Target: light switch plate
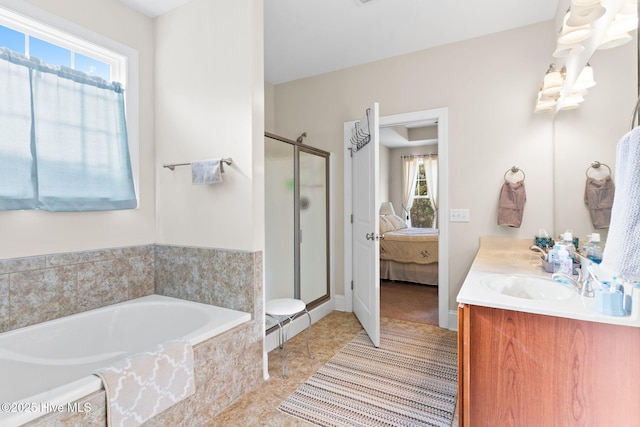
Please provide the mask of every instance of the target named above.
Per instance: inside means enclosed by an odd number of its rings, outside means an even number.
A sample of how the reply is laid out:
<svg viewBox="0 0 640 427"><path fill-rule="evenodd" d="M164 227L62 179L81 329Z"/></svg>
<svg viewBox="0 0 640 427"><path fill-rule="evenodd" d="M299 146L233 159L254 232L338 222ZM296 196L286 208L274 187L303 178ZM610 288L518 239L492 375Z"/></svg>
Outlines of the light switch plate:
<svg viewBox="0 0 640 427"><path fill-rule="evenodd" d="M469 209L450 209L450 222L469 222Z"/></svg>

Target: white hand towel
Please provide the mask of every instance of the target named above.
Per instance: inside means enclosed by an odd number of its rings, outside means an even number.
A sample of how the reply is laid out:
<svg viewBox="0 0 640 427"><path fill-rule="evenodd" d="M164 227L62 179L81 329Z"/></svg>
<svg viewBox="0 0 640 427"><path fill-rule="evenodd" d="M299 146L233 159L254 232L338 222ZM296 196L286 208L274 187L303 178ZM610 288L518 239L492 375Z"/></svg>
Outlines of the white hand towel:
<svg viewBox="0 0 640 427"><path fill-rule="evenodd" d="M617 184L613 203L608 237L604 248L602 266L615 272L622 277L634 281L640 281L640 127L636 127L622 138L617 145L616 156L616 178Z"/></svg>
<svg viewBox="0 0 640 427"><path fill-rule="evenodd" d="M222 182L222 176L223 168L221 159L212 159L210 160L206 160L194 162L191 163L192 173L192 184L213 184Z"/></svg>

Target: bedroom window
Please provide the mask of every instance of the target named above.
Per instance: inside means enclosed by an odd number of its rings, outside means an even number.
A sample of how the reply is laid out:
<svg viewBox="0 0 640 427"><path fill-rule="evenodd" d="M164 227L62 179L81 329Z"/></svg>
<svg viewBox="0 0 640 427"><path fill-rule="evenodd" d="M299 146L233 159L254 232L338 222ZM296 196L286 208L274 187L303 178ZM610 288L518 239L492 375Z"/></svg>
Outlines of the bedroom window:
<svg viewBox="0 0 640 427"><path fill-rule="evenodd" d="M432 228L434 223L434 210L432 206L431 199L429 192L428 183L426 176L424 163L420 162L418 167L415 192L414 197L413 204L410 211L412 227L425 228Z"/></svg>
<svg viewBox="0 0 640 427"><path fill-rule="evenodd" d="M134 59L126 53L120 53L30 18L0 7L0 84L2 95L0 102L0 210L17 210L30 209L73 212L130 209L137 207L134 175L137 176L137 116L134 114L134 150L130 149L125 109L125 89L128 59ZM44 21L50 20L64 27L74 25L43 13ZM90 38L111 43L97 35L87 32ZM127 97L137 104L137 83L133 96Z"/></svg>

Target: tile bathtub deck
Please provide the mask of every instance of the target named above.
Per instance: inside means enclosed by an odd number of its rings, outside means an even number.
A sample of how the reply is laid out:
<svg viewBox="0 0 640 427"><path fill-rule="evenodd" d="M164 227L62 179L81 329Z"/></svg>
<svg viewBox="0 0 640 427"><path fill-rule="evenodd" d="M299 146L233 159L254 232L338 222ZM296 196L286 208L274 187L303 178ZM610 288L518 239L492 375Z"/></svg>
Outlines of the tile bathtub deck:
<svg viewBox="0 0 640 427"><path fill-rule="evenodd" d="M353 314L335 311L313 325L310 344L314 359L309 359L306 352L306 333L299 334L288 341L289 357L289 376L286 380L281 377L282 369L280 354L278 349L269 353L269 371L270 379L229 407L213 419L206 425L224 427L234 426L243 427L295 427L312 426L314 425L278 411L277 406L291 394L361 331L362 327ZM455 333L427 324L421 324L386 318L381 318L381 325L397 326L418 332L433 334L450 334ZM457 416L452 425L457 427Z"/></svg>

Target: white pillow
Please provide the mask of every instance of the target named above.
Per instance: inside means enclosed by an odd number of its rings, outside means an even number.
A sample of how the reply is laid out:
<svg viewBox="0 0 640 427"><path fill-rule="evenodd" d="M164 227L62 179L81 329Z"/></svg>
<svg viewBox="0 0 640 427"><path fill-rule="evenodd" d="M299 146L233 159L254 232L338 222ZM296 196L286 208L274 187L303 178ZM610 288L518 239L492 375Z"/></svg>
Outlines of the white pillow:
<svg viewBox="0 0 640 427"><path fill-rule="evenodd" d="M382 215L380 216L379 225L379 234L383 234L387 232L392 231L395 229L393 225L386 217Z"/></svg>
<svg viewBox="0 0 640 427"><path fill-rule="evenodd" d="M394 230L398 230L402 229L407 228L407 224L406 223L402 218L397 215L393 214L389 215L386 215L386 219L393 225Z"/></svg>

